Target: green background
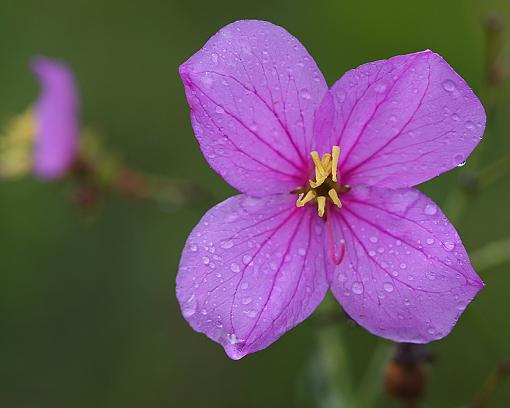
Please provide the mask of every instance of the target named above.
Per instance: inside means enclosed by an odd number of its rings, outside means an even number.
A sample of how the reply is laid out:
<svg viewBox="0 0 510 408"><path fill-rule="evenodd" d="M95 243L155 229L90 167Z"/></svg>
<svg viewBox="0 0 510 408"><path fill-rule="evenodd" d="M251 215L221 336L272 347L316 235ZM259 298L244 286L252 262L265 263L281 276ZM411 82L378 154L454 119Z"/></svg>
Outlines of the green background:
<svg viewBox="0 0 510 408"><path fill-rule="evenodd" d="M95 216L84 217L71 204L69 183L44 184L31 179L0 184L0 406L12 408L57 407L271 407L314 406L309 367L323 325L315 315L266 350L236 362L230 361L219 346L193 331L181 317L174 293L177 264L185 239L204 211L203 205L181 209L162 208L153 204L110 197ZM486 95L484 77L484 18L490 10L510 18L510 4L506 1L346 1L296 1L73 0L0 0L0 120L24 110L37 96L37 86L27 67L32 54L41 54L65 60L73 67L82 91L84 123L100 131L107 146L119 153L130 166L170 177L194 181L210 191L218 202L234 193L205 163L194 138L177 68L225 23L244 18L265 19L283 26L301 40L319 64L330 85L349 69L365 62L429 48L443 55L483 99ZM451 335L429 346L436 358L429 368L429 387L424 402L427 407L465 407L499 362L510 355L510 326L508 322L510 278L507 265L480 272L487 286L468 309ZM469 252L510 234L510 183L507 177L471 200L466 215L457 226ZM362 330L340 321L334 326L346 342L347 374L355 383L362 377L371 353L382 341ZM487 164L510 147L510 88L505 83L498 88L495 116L488 118L492 127L484 140ZM458 177L458 169L424 185L422 189L441 204ZM496 392L490 406L503 407L510 405L510 388L507 383ZM382 394L373 405L380 407L401 406Z"/></svg>

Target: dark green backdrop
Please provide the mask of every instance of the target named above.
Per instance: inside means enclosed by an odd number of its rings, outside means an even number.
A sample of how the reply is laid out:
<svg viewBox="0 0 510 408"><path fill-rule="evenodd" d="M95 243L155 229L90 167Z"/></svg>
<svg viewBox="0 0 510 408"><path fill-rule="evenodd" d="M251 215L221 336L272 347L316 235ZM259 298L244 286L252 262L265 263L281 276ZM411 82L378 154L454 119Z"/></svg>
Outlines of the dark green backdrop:
<svg viewBox="0 0 510 408"><path fill-rule="evenodd" d="M174 293L177 264L186 236L201 216L203 209L164 210L150 203L131 202L111 197L96 216L84 218L69 204L69 184L46 185L27 179L19 182L0 183L0 406L8 408L102 407L266 407L307 406L308 386L303 374L316 344L317 318L305 322L268 349L236 363L227 359L220 347L190 329L180 314ZM31 56L38 53L67 60L78 76L83 100L83 121L102 132L109 147L117 151L131 166L169 176L193 180L211 191L218 202L234 192L205 164L194 138L177 67L223 25L239 18L261 18L284 26L301 40L316 59L330 85L348 69L365 62L429 48L443 55L480 96L484 97L483 61L484 47L483 17L492 9L510 18L510 4L506 1L415 1L287 0L283 1L85 0L0 0L0 120L23 110L36 97L37 87L26 66ZM430 384L426 402L428 407L456 407L468 402L497 363L510 353L510 327L508 321L510 278L507 265L482 272L487 285L448 338L430 346L437 359L430 369ZM457 226L469 251L510 234L510 182L506 178L480 197L474 197L462 224ZM354 380L360 377L378 340L361 329L342 326L349 346L346 352ZM510 147L510 87L501 85L496 117L492 118L497 134L483 139L494 153ZM423 190L440 203L457 178L456 170L423 186ZM492 406L503 407L510 403L510 388L497 391ZM398 406L384 395L377 402L378 407Z"/></svg>

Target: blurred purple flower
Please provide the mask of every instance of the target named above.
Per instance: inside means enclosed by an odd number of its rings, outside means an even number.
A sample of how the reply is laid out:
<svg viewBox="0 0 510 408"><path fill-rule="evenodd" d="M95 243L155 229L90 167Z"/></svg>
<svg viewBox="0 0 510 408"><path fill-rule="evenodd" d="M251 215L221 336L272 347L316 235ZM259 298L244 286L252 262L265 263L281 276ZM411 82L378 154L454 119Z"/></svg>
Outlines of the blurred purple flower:
<svg viewBox="0 0 510 408"><path fill-rule="evenodd" d="M485 129L485 111L467 84L437 53L425 51L366 64L346 73L330 90L312 57L296 39L279 26L260 21L239 21L222 28L207 44L180 67L196 137L209 164L230 184L242 192L209 210L188 238L177 275L177 295L184 316L193 328L222 344L230 358L237 359L264 348L309 316L323 299L329 287L349 315L371 333L399 342L424 343L447 336L461 314L483 285L473 269L457 232L434 202L413 187L463 163L480 140ZM318 204L318 214L308 202Z"/></svg>
<svg viewBox="0 0 510 408"><path fill-rule="evenodd" d="M32 63L32 70L40 82L41 88L41 93L35 107L34 117L35 129L34 154L34 172L37 177L49 180L61 177L67 172L72 165L76 156L78 148L79 126L79 100L77 87L72 73L67 66L62 63L38 56Z"/></svg>

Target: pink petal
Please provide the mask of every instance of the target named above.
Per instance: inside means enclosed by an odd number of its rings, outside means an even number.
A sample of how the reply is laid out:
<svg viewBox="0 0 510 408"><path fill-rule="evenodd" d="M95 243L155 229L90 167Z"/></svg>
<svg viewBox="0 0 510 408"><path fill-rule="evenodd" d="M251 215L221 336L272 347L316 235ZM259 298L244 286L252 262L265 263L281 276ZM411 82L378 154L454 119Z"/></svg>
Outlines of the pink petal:
<svg viewBox="0 0 510 408"><path fill-rule="evenodd" d="M310 208L296 208L294 204L295 198L289 194L258 198L239 195L228 199L210 210L195 228L188 239L182 257L177 278L177 295L184 316L196 331L201 332L222 345L230 358L237 359L268 346L289 330L309 316L322 300L328 288L324 266L323 223Z"/></svg>
<svg viewBox="0 0 510 408"><path fill-rule="evenodd" d="M56 61L41 57L36 59L32 65L33 72L39 80L41 85L41 92L35 107L35 118L36 126L34 160L34 171L37 176L44 179L53 179L63 176L72 164L75 158L78 147L79 125L79 103L77 87L72 73L66 65Z"/></svg>
<svg viewBox="0 0 510 408"><path fill-rule="evenodd" d="M335 232L346 241L346 255L343 263L335 269L332 281L332 291L347 313L362 326L374 334L399 342L424 343L442 338L449 333L466 307L483 286L481 279L475 273L457 232L434 202L417 190L411 188L394 190L371 187L361 187L353 190L344 196L344 207L335 213Z"/></svg>
<svg viewBox="0 0 510 408"><path fill-rule="evenodd" d="M416 185L440 174L464 162L483 136L485 125L485 112L480 102L463 79L438 55L430 51L425 51L366 64L348 72L333 86L318 112L315 127L318 150L329 151L332 145L338 144L341 148L340 166L344 180L352 184L365 184L396 188Z"/></svg>
<svg viewBox="0 0 510 408"><path fill-rule="evenodd" d="M210 165L228 182L240 191L261 197L268 193L289 192L306 181L311 142L314 113L327 90L327 85L315 62L298 40L282 28L264 21L244 20L227 25L211 38L205 46L179 68L191 110L192 125L203 152Z"/></svg>

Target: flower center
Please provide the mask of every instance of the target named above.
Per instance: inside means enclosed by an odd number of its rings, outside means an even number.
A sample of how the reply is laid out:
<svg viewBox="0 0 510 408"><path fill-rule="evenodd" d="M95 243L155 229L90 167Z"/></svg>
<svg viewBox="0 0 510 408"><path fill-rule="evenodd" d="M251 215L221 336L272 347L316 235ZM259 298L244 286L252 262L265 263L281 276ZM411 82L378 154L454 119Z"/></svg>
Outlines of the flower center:
<svg viewBox="0 0 510 408"><path fill-rule="evenodd" d="M318 214L321 218L325 215L328 201L340 208L343 206L339 198L339 193L343 193L350 190L350 186L346 185L341 185L338 173L338 168L340 149L338 146L332 146L332 154L326 153L321 158L316 150L311 152L311 157L315 167L315 176L314 180L309 180L308 185L295 191L300 195L296 202L296 207L302 207L309 202L314 203L316 202L318 206Z"/></svg>

